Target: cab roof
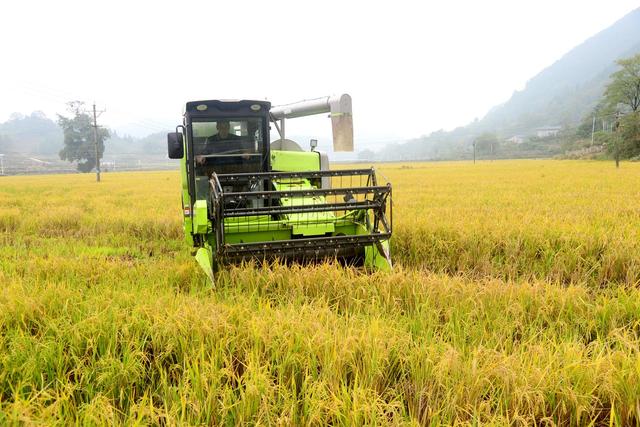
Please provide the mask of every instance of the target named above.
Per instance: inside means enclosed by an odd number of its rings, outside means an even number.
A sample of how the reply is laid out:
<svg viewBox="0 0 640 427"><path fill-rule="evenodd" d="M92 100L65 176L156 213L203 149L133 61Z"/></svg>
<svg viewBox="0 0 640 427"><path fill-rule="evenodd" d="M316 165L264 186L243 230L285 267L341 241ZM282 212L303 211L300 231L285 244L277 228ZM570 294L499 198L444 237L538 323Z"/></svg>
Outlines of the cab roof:
<svg viewBox="0 0 640 427"><path fill-rule="evenodd" d="M234 113L242 113L263 114L271 109L271 103L267 101L251 100L240 100L220 99L218 100L213 100L191 101L186 103L185 113L199 115L207 115L219 113L225 114Z"/></svg>

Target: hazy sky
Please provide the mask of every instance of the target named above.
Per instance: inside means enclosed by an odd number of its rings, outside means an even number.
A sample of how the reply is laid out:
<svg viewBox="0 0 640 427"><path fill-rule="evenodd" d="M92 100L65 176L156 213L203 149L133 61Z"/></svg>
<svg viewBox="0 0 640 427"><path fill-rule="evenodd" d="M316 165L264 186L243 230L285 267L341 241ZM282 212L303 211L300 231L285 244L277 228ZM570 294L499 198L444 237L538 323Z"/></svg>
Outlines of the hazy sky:
<svg viewBox="0 0 640 427"><path fill-rule="evenodd" d="M221 98L267 99L276 104L346 92L353 96L355 132L359 150L378 141L415 137L441 128L449 129L483 116L491 107L507 100L515 89L522 89L527 80L562 56L567 51L639 6L639 0L593 1L365 1L174 1L3 1L0 6L3 62L0 72L0 121L6 120L12 112L43 111L52 118L69 99L94 100L108 111L100 117L102 124L140 134L156 132L179 123L185 100ZM305 134L329 132L329 123L325 118L288 123L288 130Z"/></svg>

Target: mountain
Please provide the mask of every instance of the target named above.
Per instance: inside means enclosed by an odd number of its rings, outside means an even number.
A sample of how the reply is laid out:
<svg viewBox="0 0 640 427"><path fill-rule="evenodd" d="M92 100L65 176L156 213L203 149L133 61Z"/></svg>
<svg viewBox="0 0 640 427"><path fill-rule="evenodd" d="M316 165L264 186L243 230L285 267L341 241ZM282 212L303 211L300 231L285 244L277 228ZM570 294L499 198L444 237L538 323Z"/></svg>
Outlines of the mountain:
<svg viewBox="0 0 640 427"><path fill-rule="evenodd" d="M516 92L506 103L494 108L477 124L479 129L495 131L506 136L510 133L515 133L541 126L574 124L591 111L602 95L610 74L616 69L615 60L640 53L640 8L631 12L608 28L593 36L567 53L563 57L528 81L524 90Z"/></svg>
<svg viewBox="0 0 640 427"><path fill-rule="evenodd" d="M640 53L640 8L631 12L608 28L596 34L568 52L564 56L529 80L522 91L516 91L508 101L491 109L485 117L449 132L441 131L400 144L392 144L376 154L375 158L395 160L426 159L450 159L471 158L473 154L473 141L480 136L489 134L501 142L499 151L491 151L491 157L546 157L563 153L563 144L580 121L590 114L602 96L610 75L617 69L616 60ZM538 127L559 126L565 129L554 138L539 138L534 136ZM521 142L510 143L505 140L513 137Z"/></svg>
<svg viewBox="0 0 640 427"><path fill-rule="evenodd" d="M55 122L46 117L44 113L37 111L27 116L18 113L14 113L7 122L0 123L0 153L5 152L19 152L25 154L37 155L44 154L46 155L57 154L62 147L63 143L63 136L62 131Z"/></svg>

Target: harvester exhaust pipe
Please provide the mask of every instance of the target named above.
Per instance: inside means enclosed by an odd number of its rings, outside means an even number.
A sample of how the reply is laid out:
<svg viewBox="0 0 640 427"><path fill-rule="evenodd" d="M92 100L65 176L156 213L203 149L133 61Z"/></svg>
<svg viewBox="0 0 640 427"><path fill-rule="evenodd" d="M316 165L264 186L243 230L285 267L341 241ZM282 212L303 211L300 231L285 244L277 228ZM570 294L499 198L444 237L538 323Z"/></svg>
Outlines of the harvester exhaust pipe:
<svg viewBox="0 0 640 427"><path fill-rule="evenodd" d="M281 138L285 139L284 130L284 119L301 117L326 113L329 113L332 122L333 146L333 151L354 151L353 136L352 101L350 95L346 94L324 97L310 100L306 100L286 105L272 107L270 111L272 120L281 120L281 124L279 128Z"/></svg>

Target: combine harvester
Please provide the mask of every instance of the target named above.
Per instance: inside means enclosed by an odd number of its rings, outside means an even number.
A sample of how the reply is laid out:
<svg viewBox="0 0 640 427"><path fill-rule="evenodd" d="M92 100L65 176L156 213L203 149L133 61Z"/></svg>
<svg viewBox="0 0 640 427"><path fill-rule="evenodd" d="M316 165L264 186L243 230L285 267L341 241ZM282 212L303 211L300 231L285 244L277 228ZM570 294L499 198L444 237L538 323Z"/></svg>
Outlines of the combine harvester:
<svg viewBox="0 0 640 427"><path fill-rule="evenodd" d="M168 135L168 153L170 159L181 159L182 199L185 238L195 249L196 260L212 280L215 272L222 265L252 259L277 259L300 262L334 258L350 265L357 265L372 269L391 270L389 243L392 228L391 184L379 185L374 168L329 170L328 155L315 150L317 141L311 140L311 151L305 151L296 143L285 138L285 119L329 113L332 125L334 151L353 151L353 130L350 95L320 98L272 108L270 102L245 100L236 101L218 100L187 102L182 125ZM281 138L270 143L271 123L277 130Z"/></svg>

